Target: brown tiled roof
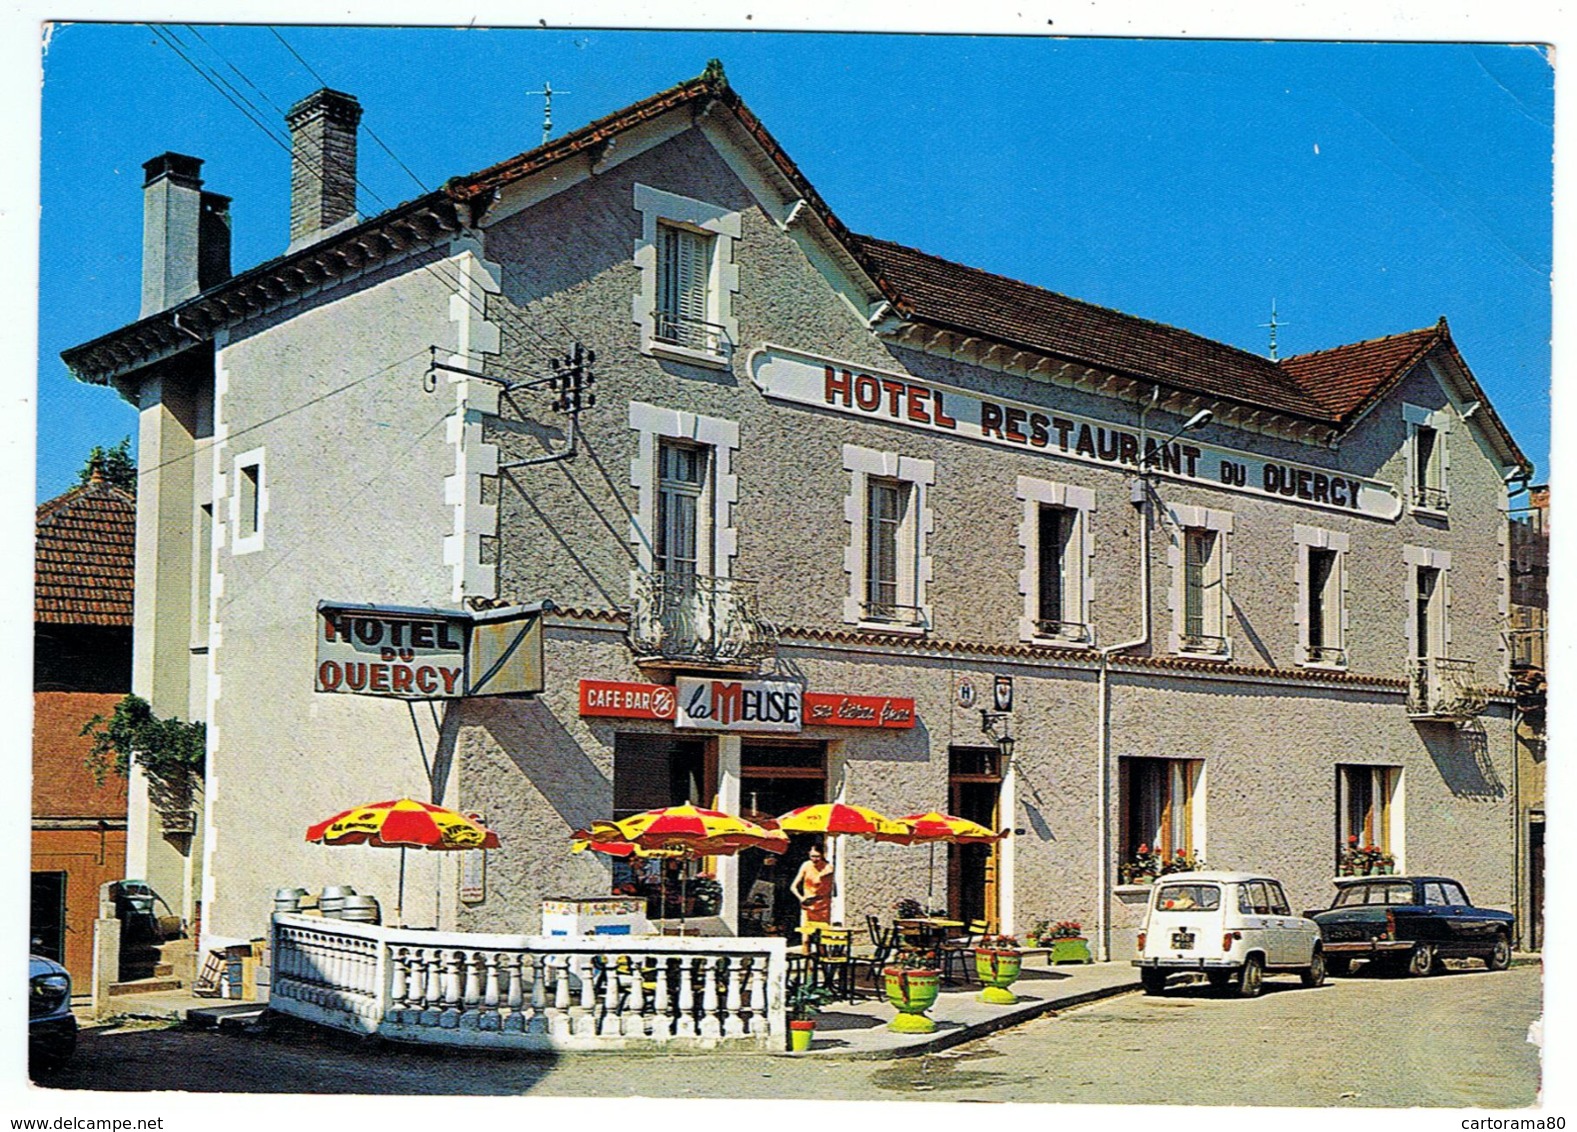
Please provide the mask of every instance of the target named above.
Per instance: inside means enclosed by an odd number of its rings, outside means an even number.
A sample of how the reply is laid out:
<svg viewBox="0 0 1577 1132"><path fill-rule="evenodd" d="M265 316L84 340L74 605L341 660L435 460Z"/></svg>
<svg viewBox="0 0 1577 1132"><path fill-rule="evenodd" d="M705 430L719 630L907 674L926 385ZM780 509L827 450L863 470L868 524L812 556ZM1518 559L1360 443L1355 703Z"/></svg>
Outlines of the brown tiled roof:
<svg viewBox="0 0 1577 1132"><path fill-rule="evenodd" d="M40 622L87 625L126 626L132 625L135 539L135 499L129 492L102 482L79 487L38 506L36 514L35 576L35 619Z"/></svg>
<svg viewBox="0 0 1577 1132"><path fill-rule="evenodd" d="M1434 326L1283 359L1280 363L1281 370L1336 417L1344 420L1368 403L1375 394L1408 371L1448 333L1443 319Z"/></svg>
<svg viewBox="0 0 1577 1132"><path fill-rule="evenodd" d="M1331 419L1326 407L1283 373L1273 361L1185 330L1150 321L947 260L898 244L858 235L857 240L907 302L914 318L931 324L977 334L1111 372L1155 380L1177 389L1208 394L1320 421Z"/></svg>
<svg viewBox="0 0 1577 1132"><path fill-rule="evenodd" d="M84 763L92 743L80 733L87 722L96 715L110 716L122 694L59 692L38 692L34 696L32 815L36 817L97 817L125 819L127 810L127 781L111 771L100 787Z"/></svg>

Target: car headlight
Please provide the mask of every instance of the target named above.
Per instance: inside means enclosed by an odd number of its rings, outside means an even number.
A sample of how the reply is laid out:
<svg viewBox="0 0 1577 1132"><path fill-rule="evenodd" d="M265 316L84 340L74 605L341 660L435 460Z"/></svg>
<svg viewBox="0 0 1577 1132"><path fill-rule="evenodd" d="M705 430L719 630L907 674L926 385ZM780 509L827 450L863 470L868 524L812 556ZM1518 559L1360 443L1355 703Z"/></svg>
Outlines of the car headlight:
<svg viewBox="0 0 1577 1132"><path fill-rule="evenodd" d="M43 974L32 977L30 981L30 1015L47 1014L57 1009L69 999L71 991L71 982L69 976L62 974Z"/></svg>

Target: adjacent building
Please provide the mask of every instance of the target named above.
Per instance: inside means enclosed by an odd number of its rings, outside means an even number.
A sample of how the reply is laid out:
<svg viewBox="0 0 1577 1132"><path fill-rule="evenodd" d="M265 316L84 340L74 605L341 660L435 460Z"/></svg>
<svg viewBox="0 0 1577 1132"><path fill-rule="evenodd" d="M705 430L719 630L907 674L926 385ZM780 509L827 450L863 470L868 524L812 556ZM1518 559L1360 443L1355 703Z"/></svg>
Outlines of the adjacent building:
<svg viewBox="0 0 1577 1132"><path fill-rule="evenodd" d="M85 764L91 741L81 733L94 716L108 717L131 684L134 554L136 507L134 496L95 474L88 482L40 505L36 511L31 886L30 931L34 951L64 964L79 987L89 987L93 961L93 933L101 885L125 877L127 781L111 771L101 783Z"/></svg>
<svg viewBox="0 0 1577 1132"><path fill-rule="evenodd" d="M571 831L596 819L689 799L763 814L839 797L895 813L945 809L1013 831L1000 845L940 852L854 841L840 847L837 912L853 922L913 895L1020 932L1043 919L1080 919L1105 951L1126 955L1140 888L1122 883L1145 852L1276 871L1302 908L1322 904L1349 838L1387 850L1400 868L1458 876L1478 902L1509 904L1517 855L1509 622L1508 489L1531 473L1442 320L1434 325L1279 361L848 230L721 74L708 74L369 219L354 212L356 99L320 90L289 112L296 139L290 246L282 256L228 277L227 199L203 191L199 160L169 153L148 163L143 316L64 355L78 379L116 387L141 410L136 687L161 712L208 721L200 900L206 941L261 935L275 887L346 881L392 900L398 855L305 845L305 825L358 802L411 794L482 815L504 843L484 861L436 854L409 862L407 913L478 930L536 931L544 897L602 895L629 879L569 847ZM781 928L745 902L764 865L752 854L716 862L724 921L745 931ZM499 656L541 648L540 693L489 694L488 626L513 626ZM157 855L157 821L132 803L132 854Z"/></svg>

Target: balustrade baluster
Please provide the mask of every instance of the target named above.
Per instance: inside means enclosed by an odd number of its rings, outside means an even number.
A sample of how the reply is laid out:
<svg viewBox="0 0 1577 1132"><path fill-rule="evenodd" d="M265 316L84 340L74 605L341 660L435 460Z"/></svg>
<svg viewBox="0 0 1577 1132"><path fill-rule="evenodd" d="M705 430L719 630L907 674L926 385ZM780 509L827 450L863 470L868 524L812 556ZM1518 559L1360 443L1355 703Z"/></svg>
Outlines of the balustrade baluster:
<svg viewBox="0 0 1577 1132"><path fill-rule="evenodd" d="M702 958L704 977L702 999L702 1013L700 1021L700 1036L704 1038L717 1038L722 1036L722 1028L719 1013L719 997L716 965L719 957L713 955Z"/></svg>
<svg viewBox="0 0 1577 1132"><path fill-rule="evenodd" d="M687 954L679 959L680 976L679 987L679 1012L676 1025L676 1035L682 1037L692 1037L696 1035L696 1025L694 1011L694 1001L695 959Z"/></svg>
<svg viewBox="0 0 1577 1132"><path fill-rule="evenodd" d="M570 958L570 966L579 982L580 988L579 1008L573 1019L573 1031L578 1036L594 1036L596 1032L596 1001L594 979L594 963L590 957L576 955Z"/></svg>
<svg viewBox="0 0 1577 1132"><path fill-rule="evenodd" d="M619 1023L619 993L620 973L618 967L621 959L628 963L627 957L609 955L604 958L601 974L604 981L602 1013L597 1032L602 1036L617 1036L621 1031Z"/></svg>
<svg viewBox="0 0 1577 1132"><path fill-rule="evenodd" d="M450 951L447 961L443 964L442 993L442 1012L439 1019L439 1025L444 1028L454 1028L458 1026L462 1003L462 966L464 962L464 953L457 949Z"/></svg>
<svg viewBox="0 0 1577 1132"><path fill-rule="evenodd" d="M757 955L750 958L750 1018L747 1032L752 1035L764 1035L770 1031L770 1022L767 1001L767 957Z"/></svg>
<svg viewBox="0 0 1577 1132"><path fill-rule="evenodd" d="M659 1039L666 1039L672 1036L674 1020L672 1014L670 1001L671 997L669 983L671 967L671 958L660 954L654 958L655 971L654 978L652 1037Z"/></svg>
<svg viewBox="0 0 1577 1132"><path fill-rule="evenodd" d="M647 958L633 955L629 958L630 974L630 988L622 1020L622 1033L627 1036L644 1037L646 1032L644 1014L645 1010L645 995L644 982L647 970Z"/></svg>
<svg viewBox="0 0 1577 1132"><path fill-rule="evenodd" d="M726 1017L724 1021L724 1035L730 1037L740 1037L745 1033L745 1025L742 1010L742 980L744 974L741 963L737 958L731 957L722 961L727 964L726 971L727 988L725 1001L726 1007Z"/></svg>
<svg viewBox="0 0 1577 1132"><path fill-rule="evenodd" d="M406 1011L410 1005L408 1001L409 975L409 947L390 948L390 1020L398 1023L406 1021Z"/></svg>
<svg viewBox="0 0 1577 1132"><path fill-rule="evenodd" d="M423 997L423 1007L420 1020L423 1025L438 1026L443 992L443 959L441 950L434 948L422 949L422 958L426 973Z"/></svg>

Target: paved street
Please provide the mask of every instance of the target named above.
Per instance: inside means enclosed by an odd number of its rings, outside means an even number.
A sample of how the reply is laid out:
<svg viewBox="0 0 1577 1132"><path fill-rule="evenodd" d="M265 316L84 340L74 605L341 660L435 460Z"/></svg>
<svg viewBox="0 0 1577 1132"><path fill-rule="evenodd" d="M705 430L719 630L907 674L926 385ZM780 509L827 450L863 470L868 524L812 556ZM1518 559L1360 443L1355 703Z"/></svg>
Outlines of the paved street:
<svg viewBox="0 0 1577 1132"><path fill-rule="evenodd" d="M1394 1106L1507 1107L1532 1104L1538 1084L1539 1050L1527 1041L1529 1026L1540 1014L1541 968L1529 964L1498 975L1475 970L1424 980L1359 976L1332 981L1319 990L1303 990L1295 980L1273 979L1257 1002L1212 998L1201 988L1183 988L1161 999L1129 994L1016 1027L939 1054L888 1062L755 1056L462 1056L362 1045L348 1039L291 1029L266 1038L181 1030L85 1034L77 1058L49 1083L61 1088L298 1093L435 1093L488 1095L717 1097L742 1099L915 1100L1389 1107Z"/></svg>

